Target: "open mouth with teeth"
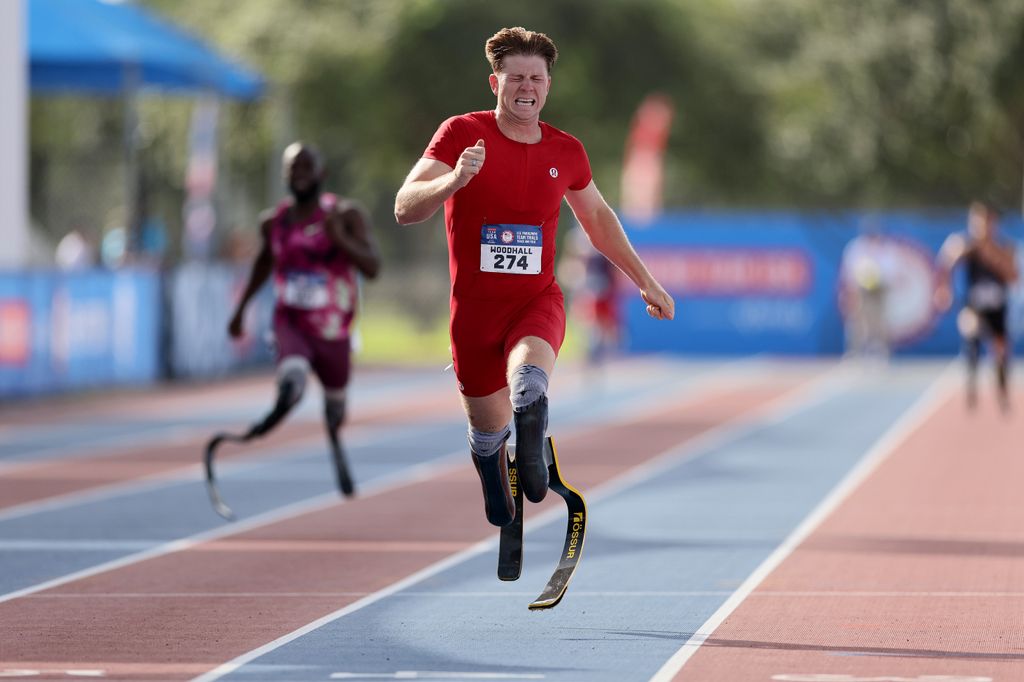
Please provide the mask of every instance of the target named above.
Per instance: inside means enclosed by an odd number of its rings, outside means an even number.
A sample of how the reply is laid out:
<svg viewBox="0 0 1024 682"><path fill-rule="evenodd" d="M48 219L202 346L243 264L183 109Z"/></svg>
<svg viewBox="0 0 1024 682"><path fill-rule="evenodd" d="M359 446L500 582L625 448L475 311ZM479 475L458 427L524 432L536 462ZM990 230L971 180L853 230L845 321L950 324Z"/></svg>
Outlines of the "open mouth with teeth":
<svg viewBox="0 0 1024 682"><path fill-rule="evenodd" d="M514 100L517 105L526 106L533 106L536 102L536 100L531 98L517 98Z"/></svg>

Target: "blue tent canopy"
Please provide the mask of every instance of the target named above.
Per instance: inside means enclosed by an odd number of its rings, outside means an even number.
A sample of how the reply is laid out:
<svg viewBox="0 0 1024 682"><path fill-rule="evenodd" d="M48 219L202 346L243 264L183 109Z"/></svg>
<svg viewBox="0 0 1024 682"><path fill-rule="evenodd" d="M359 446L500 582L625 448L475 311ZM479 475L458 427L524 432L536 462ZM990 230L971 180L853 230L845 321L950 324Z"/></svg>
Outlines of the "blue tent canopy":
<svg viewBox="0 0 1024 682"><path fill-rule="evenodd" d="M254 99L262 93L265 84L258 74L220 55L192 35L136 6L95 0L28 0L28 42L31 88L36 93L75 92L113 95L142 88L184 92L209 91L237 99Z"/></svg>

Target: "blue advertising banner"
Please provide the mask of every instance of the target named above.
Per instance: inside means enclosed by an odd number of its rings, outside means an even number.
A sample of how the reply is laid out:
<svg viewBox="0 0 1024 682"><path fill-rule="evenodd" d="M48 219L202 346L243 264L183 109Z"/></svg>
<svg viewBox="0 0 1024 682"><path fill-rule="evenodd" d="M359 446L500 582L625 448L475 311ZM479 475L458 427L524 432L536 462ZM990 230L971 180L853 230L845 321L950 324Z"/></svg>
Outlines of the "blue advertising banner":
<svg viewBox="0 0 1024 682"><path fill-rule="evenodd" d="M62 273L44 271L0 274L0 396L22 395L115 385L147 383L158 377L160 297L159 274L150 271L124 270L115 272L97 271Z"/></svg>
<svg viewBox="0 0 1024 682"><path fill-rule="evenodd" d="M818 355L844 353L847 333L841 309L841 277L851 276L841 263L855 252L854 240L869 234L880 243L885 280L885 317L894 351L899 354L954 354L960 347L954 319L956 310L941 313L931 304L937 278L933 263L943 242L951 233L966 229L966 212L916 213L764 213L692 212L670 214L643 228L626 225L630 239L655 276L677 300L676 321L665 325L647 317L644 306L632 295L622 303L626 350L634 352L658 351L703 354L737 354L760 353ZM1001 224L1003 239L1020 242L1024 229L1019 218L1004 217ZM1019 283L1014 289L1011 306L1011 330L1021 317L1022 300Z"/></svg>
<svg viewBox="0 0 1024 682"><path fill-rule="evenodd" d="M273 357L270 334L274 300L272 288L268 283L246 308L245 336L237 341L229 338L227 331L230 318L248 280L249 269L222 264L191 262L178 267L169 275L168 296L170 331L168 354L168 368L172 376L178 378L211 378L226 375L241 368L271 364Z"/></svg>

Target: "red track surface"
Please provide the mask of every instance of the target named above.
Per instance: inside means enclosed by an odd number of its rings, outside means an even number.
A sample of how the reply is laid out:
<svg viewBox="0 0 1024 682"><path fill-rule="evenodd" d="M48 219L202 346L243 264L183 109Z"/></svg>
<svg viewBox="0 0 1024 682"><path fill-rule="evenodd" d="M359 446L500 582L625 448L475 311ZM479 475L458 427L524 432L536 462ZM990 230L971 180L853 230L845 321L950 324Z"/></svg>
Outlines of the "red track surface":
<svg viewBox="0 0 1024 682"><path fill-rule="evenodd" d="M1024 681L1024 426L984 405L978 414L966 414L959 394L948 398L731 614L674 679L683 682L763 682L771 680L829 680L891 680L946 680L927 676L989 677L999 682Z"/></svg>
<svg viewBox="0 0 1024 682"><path fill-rule="evenodd" d="M72 458L5 464L0 469L0 509L137 479L167 476L198 467L199 456L213 432L197 428L195 434L181 440L178 444L123 448L111 454L102 449L93 450L93 454ZM400 418L406 422L440 417L458 418L460 414L457 400L453 398L438 400L434 389L407 393L404 399L376 408L354 407L347 427L396 422ZM253 454L253 447L257 442L261 449L278 448L290 445L313 444L327 447L322 424L293 421L283 424L267 437L247 446L225 443L217 452L218 461ZM102 419L106 413L123 414L128 407L119 399L105 405L106 412L97 412L99 406L78 407L72 411L48 410L49 418L57 423L74 418ZM154 403L141 408L139 398L131 409L137 414L145 410L169 408L168 398L157 398ZM222 399L223 388L212 397L203 393L202 402L212 404ZM224 430L243 431L245 424L225 424ZM272 397L265 379L259 388L260 393ZM196 411L195 396L190 401L173 397L169 400L185 401Z"/></svg>

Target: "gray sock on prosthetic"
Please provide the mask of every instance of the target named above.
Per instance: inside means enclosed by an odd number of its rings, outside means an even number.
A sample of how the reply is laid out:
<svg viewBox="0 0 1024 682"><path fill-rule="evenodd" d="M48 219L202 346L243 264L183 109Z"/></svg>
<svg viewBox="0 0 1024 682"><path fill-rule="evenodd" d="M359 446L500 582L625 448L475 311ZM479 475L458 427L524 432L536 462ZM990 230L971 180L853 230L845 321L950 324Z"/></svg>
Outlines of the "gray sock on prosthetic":
<svg viewBox="0 0 1024 682"><path fill-rule="evenodd" d="M488 457L494 455L500 450L501 446L511 435L511 429L508 424L500 432L488 432L480 431L472 427L469 428L468 435L469 444L473 452L480 457Z"/></svg>
<svg viewBox="0 0 1024 682"><path fill-rule="evenodd" d="M529 364L525 364L516 368L510 379L510 397L513 408L519 410L533 404L542 396L546 394L549 381L547 373L539 367Z"/></svg>

